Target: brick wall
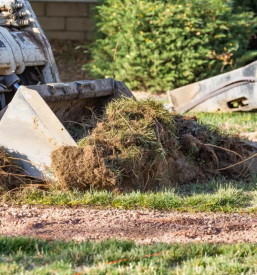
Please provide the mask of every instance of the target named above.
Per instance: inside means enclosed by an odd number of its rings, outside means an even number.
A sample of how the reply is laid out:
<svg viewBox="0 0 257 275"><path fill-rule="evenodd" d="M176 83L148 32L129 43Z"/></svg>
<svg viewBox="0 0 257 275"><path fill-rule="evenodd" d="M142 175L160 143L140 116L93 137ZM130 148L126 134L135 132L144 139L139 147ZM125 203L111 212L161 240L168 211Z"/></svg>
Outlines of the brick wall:
<svg viewBox="0 0 257 275"><path fill-rule="evenodd" d="M34 11L37 16L40 23L48 38L51 39L53 38L62 40L66 39L71 40L90 40L92 36L93 32L94 25L92 21L92 17L93 13L91 9L96 5L96 3L88 1L83 2L82 0L78 1L60 1L56 2L54 1L50 1L30 0L30 4L31 4Z"/></svg>

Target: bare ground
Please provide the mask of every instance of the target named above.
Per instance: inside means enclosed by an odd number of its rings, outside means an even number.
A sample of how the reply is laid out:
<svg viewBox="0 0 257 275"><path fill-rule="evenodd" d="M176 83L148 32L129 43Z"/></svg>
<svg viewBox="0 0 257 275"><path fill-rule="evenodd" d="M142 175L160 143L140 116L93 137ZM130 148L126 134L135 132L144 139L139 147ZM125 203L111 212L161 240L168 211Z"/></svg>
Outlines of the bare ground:
<svg viewBox="0 0 257 275"><path fill-rule="evenodd" d="M87 64L91 60L88 54L84 53L83 45L87 45L89 43L85 41L69 41L51 40L50 42L55 59L59 72L61 81L66 82L70 82L80 80L91 79L87 71L82 70L83 65Z"/></svg>
<svg viewBox="0 0 257 275"><path fill-rule="evenodd" d="M11 236L22 236L37 237L50 240L56 239L61 240L73 240L77 241L94 240L100 240L114 238L121 240L134 240L139 243L151 243L155 242L178 243L206 242L215 243L257 242L257 216L253 215L210 213L180 213L160 211L143 210L100 210L85 208L81 208L33 207L24 205L22 208L12 207L0 207L0 234Z"/></svg>

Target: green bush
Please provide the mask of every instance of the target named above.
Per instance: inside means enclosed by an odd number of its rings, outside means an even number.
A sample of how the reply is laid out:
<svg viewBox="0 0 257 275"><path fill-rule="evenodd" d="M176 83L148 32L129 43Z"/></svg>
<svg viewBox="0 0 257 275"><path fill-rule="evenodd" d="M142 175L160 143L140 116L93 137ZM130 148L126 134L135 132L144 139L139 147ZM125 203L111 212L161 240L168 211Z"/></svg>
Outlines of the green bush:
<svg viewBox="0 0 257 275"><path fill-rule="evenodd" d="M253 12L243 11L239 14L233 11L233 2L226 0L168 0L164 1L154 0L104 0L96 9L96 34L97 38L90 48L93 59L92 63L85 65L85 69L90 69L92 77L113 77L113 62L114 50L118 41L118 48L115 63L115 71L116 79L123 81L133 90L145 90L153 92L162 92L213 76L249 63L257 55L256 51L248 51L249 39L253 36L257 22Z"/></svg>
<svg viewBox="0 0 257 275"><path fill-rule="evenodd" d="M255 13L255 17L257 14L257 1L255 0L233 0L233 4L235 12L237 12L239 13L243 11L241 10L252 11Z"/></svg>

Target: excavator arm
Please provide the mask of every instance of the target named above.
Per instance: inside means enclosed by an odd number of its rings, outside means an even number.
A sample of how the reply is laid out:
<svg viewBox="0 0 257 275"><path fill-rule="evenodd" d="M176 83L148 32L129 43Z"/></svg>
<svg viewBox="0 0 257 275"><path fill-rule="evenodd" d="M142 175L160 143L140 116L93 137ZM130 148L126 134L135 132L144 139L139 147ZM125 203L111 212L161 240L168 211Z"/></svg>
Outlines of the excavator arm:
<svg viewBox="0 0 257 275"><path fill-rule="evenodd" d="M195 83L174 90L168 91L168 95L171 105L172 111L179 114L191 111L194 112L223 112L246 111L257 110L257 62L250 63L251 64L239 69L223 74Z"/></svg>

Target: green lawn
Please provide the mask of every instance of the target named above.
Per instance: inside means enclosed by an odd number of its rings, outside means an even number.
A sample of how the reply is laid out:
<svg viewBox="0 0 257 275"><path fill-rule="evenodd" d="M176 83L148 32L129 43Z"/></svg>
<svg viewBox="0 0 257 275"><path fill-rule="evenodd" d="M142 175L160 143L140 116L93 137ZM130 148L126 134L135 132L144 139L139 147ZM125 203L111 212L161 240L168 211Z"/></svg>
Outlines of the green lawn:
<svg viewBox="0 0 257 275"><path fill-rule="evenodd" d="M155 192L134 192L130 193L116 194L106 191L90 191L86 192L72 191L59 191L53 190L45 191L34 188L22 188L17 191L7 193L1 197L1 202L13 204L51 205L74 206L87 206L109 208L131 209L144 208L168 210L191 211L212 211L235 212L255 212L257 209L257 179L254 179L250 182L233 182L227 184L225 180L217 181L212 181L205 184L189 184L177 188Z"/></svg>
<svg viewBox="0 0 257 275"><path fill-rule="evenodd" d="M71 242L43 241L36 239L15 238L7 237L0 237L0 274L70 274L72 275L78 272L83 272L79 274L191 274L256 274L257 270L257 245L251 244L222 245L204 244L192 244L188 245L178 244L166 244L158 243L151 245L137 245L133 242L110 240L106 240L102 242L85 242L79 243ZM107 264L111 262L128 258L128 259L117 263ZM150 257L144 255L157 254Z"/></svg>
<svg viewBox="0 0 257 275"><path fill-rule="evenodd" d="M237 134L241 132L256 132L257 130L257 113L253 112L236 112L232 113L217 114L211 113L188 113L184 115L195 115L200 123L213 125L219 128L220 129L225 130L233 134Z"/></svg>

